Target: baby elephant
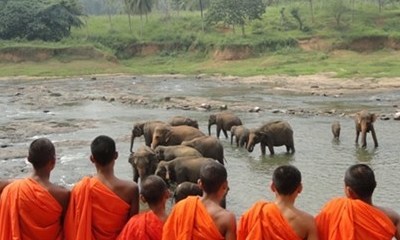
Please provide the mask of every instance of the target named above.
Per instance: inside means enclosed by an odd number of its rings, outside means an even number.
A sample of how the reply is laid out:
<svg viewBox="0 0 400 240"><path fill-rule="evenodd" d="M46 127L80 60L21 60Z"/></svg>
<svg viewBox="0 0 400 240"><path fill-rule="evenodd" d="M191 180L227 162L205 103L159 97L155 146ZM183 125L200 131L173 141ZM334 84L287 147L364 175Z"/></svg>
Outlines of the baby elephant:
<svg viewBox="0 0 400 240"><path fill-rule="evenodd" d="M340 136L341 126L339 121L334 121L332 124L331 128L332 132L333 135L335 139L339 139Z"/></svg>
<svg viewBox="0 0 400 240"><path fill-rule="evenodd" d="M239 126L232 126L230 132L231 130L231 146L233 143L233 138L235 137L237 147L243 147L247 148L247 145L249 137L250 130L242 125L237 125Z"/></svg>
<svg viewBox="0 0 400 240"><path fill-rule="evenodd" d="M197 183L190 182L186 181L187 182L183 182L177 186L174 192L174 197L175 203L179 202L179 201L184 199L189 196L196 196L194 195L202 196L202 190Z"/></svg>

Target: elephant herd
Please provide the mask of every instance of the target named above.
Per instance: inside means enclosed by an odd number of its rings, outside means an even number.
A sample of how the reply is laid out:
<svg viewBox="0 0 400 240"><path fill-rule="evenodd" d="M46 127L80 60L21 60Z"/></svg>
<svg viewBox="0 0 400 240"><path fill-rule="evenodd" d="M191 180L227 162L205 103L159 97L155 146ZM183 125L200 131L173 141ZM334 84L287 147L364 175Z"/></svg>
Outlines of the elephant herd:
<svg viewBox="0 0 400 240"><path fill-rule="evenodd" d="M199 129L198 121L190 118L179 116L174 117L167 122L161 121L150 121L137 123L133 126L131 138L129 162L133 169L133 180L136 181L154 173L169 183L177 184L175 195L177 200L181 199L182 195L197 195L201 192L196 185L198 179L201 166L210 161L217 161L224 165L224 150L219 138L221 131L228 140L228 131L231 132L230 141L232 145L235 138L236 146L246 148L249 152L253 151L256 144L260 144L261 154L266 155L266 146L272 156L275 146L286 146L287 152L294 153L295 151L292 128L288 122L281 120L268 122L256 128L249 129L244 126L240 118L231 112L225 111L209 115L208 128L208 136ZM377 119L376 115L363 110L355 115L356 133L356 144L361 133L362 148L366 146L366 133L371 132L376 148L378 145L373 123ZM332 132L335 138L340 138L340 123L336 120L332 125ZM132 152L135 138L144 136L145 145L140 146L136 151ZM216 137L211 135L211 126L216 124Z"/></svg>

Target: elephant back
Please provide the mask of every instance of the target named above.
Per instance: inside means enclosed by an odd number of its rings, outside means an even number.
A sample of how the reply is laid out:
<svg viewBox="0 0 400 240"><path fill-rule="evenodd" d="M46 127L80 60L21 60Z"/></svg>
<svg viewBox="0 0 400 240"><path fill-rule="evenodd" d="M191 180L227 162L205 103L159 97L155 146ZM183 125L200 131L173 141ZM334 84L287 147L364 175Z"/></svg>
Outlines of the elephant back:
<svg viewBox="0 0 400 240"><path fill-rule="evenodd" d="M198 137L191 140L182 142L182 145L188 146L194 148L201 153L203 157L210 158L217 160L222 164L224 164L224 149L219 139L213 136L200 136L202 137Z"/></svg>
<svg viewBox="0 0 400 240"><path fill-rule="evenodd" d="M293 135L293 131L291 125L286 121L281 120L277 120L275 121L271 121L266 123L257 130L260 132L260 133L269 135L270 134L277 135L275 134Z"/></svg>

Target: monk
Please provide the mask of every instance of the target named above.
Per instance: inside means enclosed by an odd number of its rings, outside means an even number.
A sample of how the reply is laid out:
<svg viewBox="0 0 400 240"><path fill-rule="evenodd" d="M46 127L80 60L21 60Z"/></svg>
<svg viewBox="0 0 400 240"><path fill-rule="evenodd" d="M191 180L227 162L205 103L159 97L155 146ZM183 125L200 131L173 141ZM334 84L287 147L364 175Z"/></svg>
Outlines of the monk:
<svg viewBox="0 0 400 240"><path fill-rule="evenodd" d="M228 190L227 171L223 165L216 161L205 164L200 170L200 178L198 182L203 192L203 196L190 196L185 199L178 202L173 208L169 217L164 225L162 239L165 240L184 240L188 239L197 240L221 240L223 239L236 240L236 224L235 215L231 212L225 209L220 206L221 201L225 198Z"/></svg>
<svg viewBox="0 0 400 240"><path fill-rule="evenodd" d="M376 185L374 173L370 167L364 164L356 164L349 167L346 171L344 181L345 189L344 189L346 197L334 198L325 205L316 217L316 221L320 240L337 240L341 239L352 240L370 239L379 240L390 240L394 237L400 240L400 217L398 213L390 209L377 206L372 203L372 195Z"/></svg>
<svg viewBox="0 0 400 240"><path fill-rule="evenodd" d="M93 140L91 144L91 153L90 160L95 165L97 172L94 177L85 177L81 180L73 187L64 226L65 230L65 240L72 240L83 239L88 240L115 240L128 220L131 216L137 214L139 209L139 193L137 184L132 181L121 180L114 175L114 165L118 155L114 140L108 136L100 135Z"/></svg>
<svg viewBox="0 0 400 240"><path fill-rule="evenodd" d="M125 226L117 239L118 240L128 240L132 239L143 240L161 240L163 225L167 218L166 207L166 203L170 196L169 188L161 177L154 175L149 175L141 181L140 194L140 199L149 205L150 210L139 214L132 217Z"/></svg>
<svg viewBox="0 0 400 240"><path fill-rule="evenodd" d="M311 240L318 239L316 225L313 216L295 207L295 200L302 190L301 175L300 171L294 166L290 165L283 165L274 170L271 186L271 190L275 193L275 202L269 202L261 200L256 203L241 216L238 225L237 240L270 239L278 239L297 240L306 239Z"/></svg>
<svg viewBox="0 0 400 240"><path fill-rule="evenodd" d="M54 145L48 138L40 138L33 141L30 145L27 159L33 165L33 171L31 176L24 179L15 180L11 182L6 180L1 183L6 185L0 197L0 239L22 239L39 240L43 239L58 240L63 239L63 217L68 205L70 191L64 187L58 186L50 182L50 172L54 169L56 162L56 154Z"/></svg>

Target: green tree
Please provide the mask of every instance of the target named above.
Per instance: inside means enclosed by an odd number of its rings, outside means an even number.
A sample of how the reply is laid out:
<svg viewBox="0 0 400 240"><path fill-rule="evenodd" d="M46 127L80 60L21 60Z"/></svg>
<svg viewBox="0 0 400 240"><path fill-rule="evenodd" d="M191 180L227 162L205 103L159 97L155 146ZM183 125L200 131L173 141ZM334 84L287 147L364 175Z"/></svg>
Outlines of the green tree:
<svg viewBox="0 0 400 240"><path fill-rule="evenodd" d="M27 0L20 0L18 1L7 1L0 10L0 22L2 23L0 26L0 37L4 39L10 39L19 38L31 40L38 39L46 41L58 41L70 35L71 27L75 26L79 27L83 24L79 17L81 14L81 10L75 0L48 1L42 0L33 1Z"/></svg>
<svg viewBox="0 0 400 240"><path fill-rule="evenodd" d="M228 25L232 25L234 30L236 25L242 26L242 35L245 34L244 30L244 26L246 21L250 21L255 19L259 19L265 11L265 5L262 0L216 0L212 1L209 9L207 13L206 21L210 24L214 24L220 22L222 22Z"/></svg>

